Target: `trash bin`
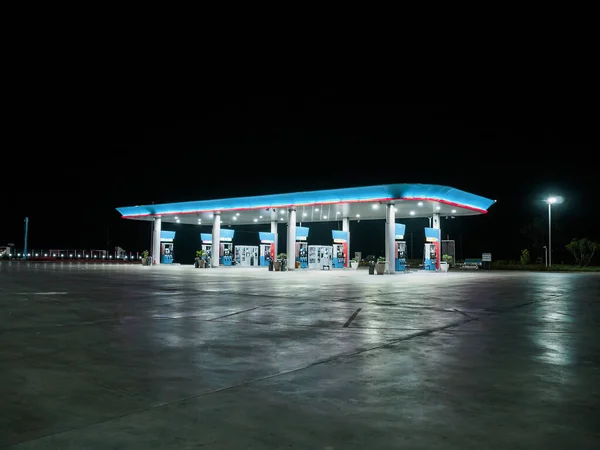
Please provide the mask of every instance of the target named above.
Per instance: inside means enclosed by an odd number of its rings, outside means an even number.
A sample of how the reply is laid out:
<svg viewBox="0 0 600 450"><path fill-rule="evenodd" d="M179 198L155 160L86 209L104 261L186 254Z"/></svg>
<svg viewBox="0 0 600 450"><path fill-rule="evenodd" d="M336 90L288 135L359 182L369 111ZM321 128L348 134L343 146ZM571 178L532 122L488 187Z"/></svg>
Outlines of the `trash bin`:
<svg viewBox="0 0 600 450"><path fill-rule="evenodd" d="M375 263L374 261L370 261L369 264L369 275L374 275L375 273Z"/></svg>
<svg viewBox="0 0 600 450"><path fill-rule="evenodd" d="M274 265L272 260L269 261L268 269L269 271L273 271L273 265Z"/></svg>
<svg viewBox="0 0 600 450"><path fill-rule="evenodd" d="M196 256L194 266L195 268L199 268L200 264L199 263L199 258L197 257Z"/></svg>

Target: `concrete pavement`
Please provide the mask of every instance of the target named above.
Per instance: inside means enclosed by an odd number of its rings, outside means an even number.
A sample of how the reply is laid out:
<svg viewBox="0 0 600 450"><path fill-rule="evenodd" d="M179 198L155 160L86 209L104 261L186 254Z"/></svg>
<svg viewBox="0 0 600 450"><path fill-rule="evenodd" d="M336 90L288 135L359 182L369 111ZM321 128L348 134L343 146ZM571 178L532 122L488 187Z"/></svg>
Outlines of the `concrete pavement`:
<svg viewBox="0 0 600 450"><path fill-rule="evenodd" d="M190 266L154 267L48 263L0 263L0 448L24 449L291 449L501 449L597 449L600 439L596 418L600 415L600 274L522 273L518 272L422 273L371 276L364 270L271 272L255 268L194 269Z"/></svg>

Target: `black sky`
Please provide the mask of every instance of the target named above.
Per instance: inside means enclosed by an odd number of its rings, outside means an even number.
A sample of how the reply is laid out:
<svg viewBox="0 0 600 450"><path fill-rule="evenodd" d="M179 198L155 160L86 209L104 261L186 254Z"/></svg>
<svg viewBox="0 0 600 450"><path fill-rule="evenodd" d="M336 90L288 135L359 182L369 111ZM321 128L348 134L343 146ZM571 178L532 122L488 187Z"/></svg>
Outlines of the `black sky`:
<svg viewBox="0 0 600 450"><path fill-rule="evenodd" d="M117 245L136 252L149 246L149 225L122 220L114 209L119 206L391 183L427 183L448 185L497 200L487 215L442 221L443 232L465 243L464 257L491 250L497 259L517 259L519 250L529 245L518 230L535 217L546 217L547 209L541 199L548 194L563 194L566 203L555 208L555 221L561 246L573 237L599 237L600 216L595 206L598 193L595 124L597 112L583 101L520 100L499 102L486 100L439 103L407 103L398 97L346 89L287 95L254 95L212 92L192 100L179 99L154 105L123 101L95 108L88 106L67 115L32 119L16 126L27 138L6 153L11 155L4 165L7 205L1 221L0 242L23 243L23 217L30 217L30 247L57 248L106 248ZM362 251L377 254L384 238L364 238ZM362 222L354 232L372 235L375 230ZM192 255L196 242L182 242L179 248ZM406 225L420 231L426 223L413 219ZM197 229L181 233L195 236Z"/></svg>

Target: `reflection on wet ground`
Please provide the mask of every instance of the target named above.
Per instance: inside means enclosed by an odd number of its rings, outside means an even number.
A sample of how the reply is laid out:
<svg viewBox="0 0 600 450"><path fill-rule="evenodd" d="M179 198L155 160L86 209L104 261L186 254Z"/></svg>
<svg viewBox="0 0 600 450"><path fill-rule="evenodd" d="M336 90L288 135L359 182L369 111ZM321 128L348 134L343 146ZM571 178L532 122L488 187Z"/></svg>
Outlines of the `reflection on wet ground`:
<svg viewBox="0 0 600 450"><path fill-rule="evenodd" d="M28 263L2 263L0 275L0 448L28 449L187 448L234 449L331 449L598 448L599 436L596 419L600 413L600 276L593 274L483 272L434 274L422 273L370 276L365 270L271 272L249 268L194 269L190 266L155 267Z"/></svg>

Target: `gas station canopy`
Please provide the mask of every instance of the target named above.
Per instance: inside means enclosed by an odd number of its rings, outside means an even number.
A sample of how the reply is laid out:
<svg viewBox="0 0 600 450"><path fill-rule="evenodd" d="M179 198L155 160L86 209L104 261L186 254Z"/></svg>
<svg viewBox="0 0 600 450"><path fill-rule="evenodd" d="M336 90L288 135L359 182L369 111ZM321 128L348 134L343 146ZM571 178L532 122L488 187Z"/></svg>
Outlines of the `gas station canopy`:
<svg viewBox="0 0 600 450"><path fill-rule="evenodd" d="M297 209L297 222L323 222L340 220L344 217L348 217L352 220L364 220L385 219L385 205L394 204L396 218L430 217L434 214L451 217L485 214L489 208L495 201L447 186L424 184L393 184L383 185L246 197L121 207L116 209L124 218L138 220L152 220L160 215L162 222L213 225L213 212L221 212L221 225L268 224L275 220L283 222L287 220L286 212L291 208Z"/></svg>

